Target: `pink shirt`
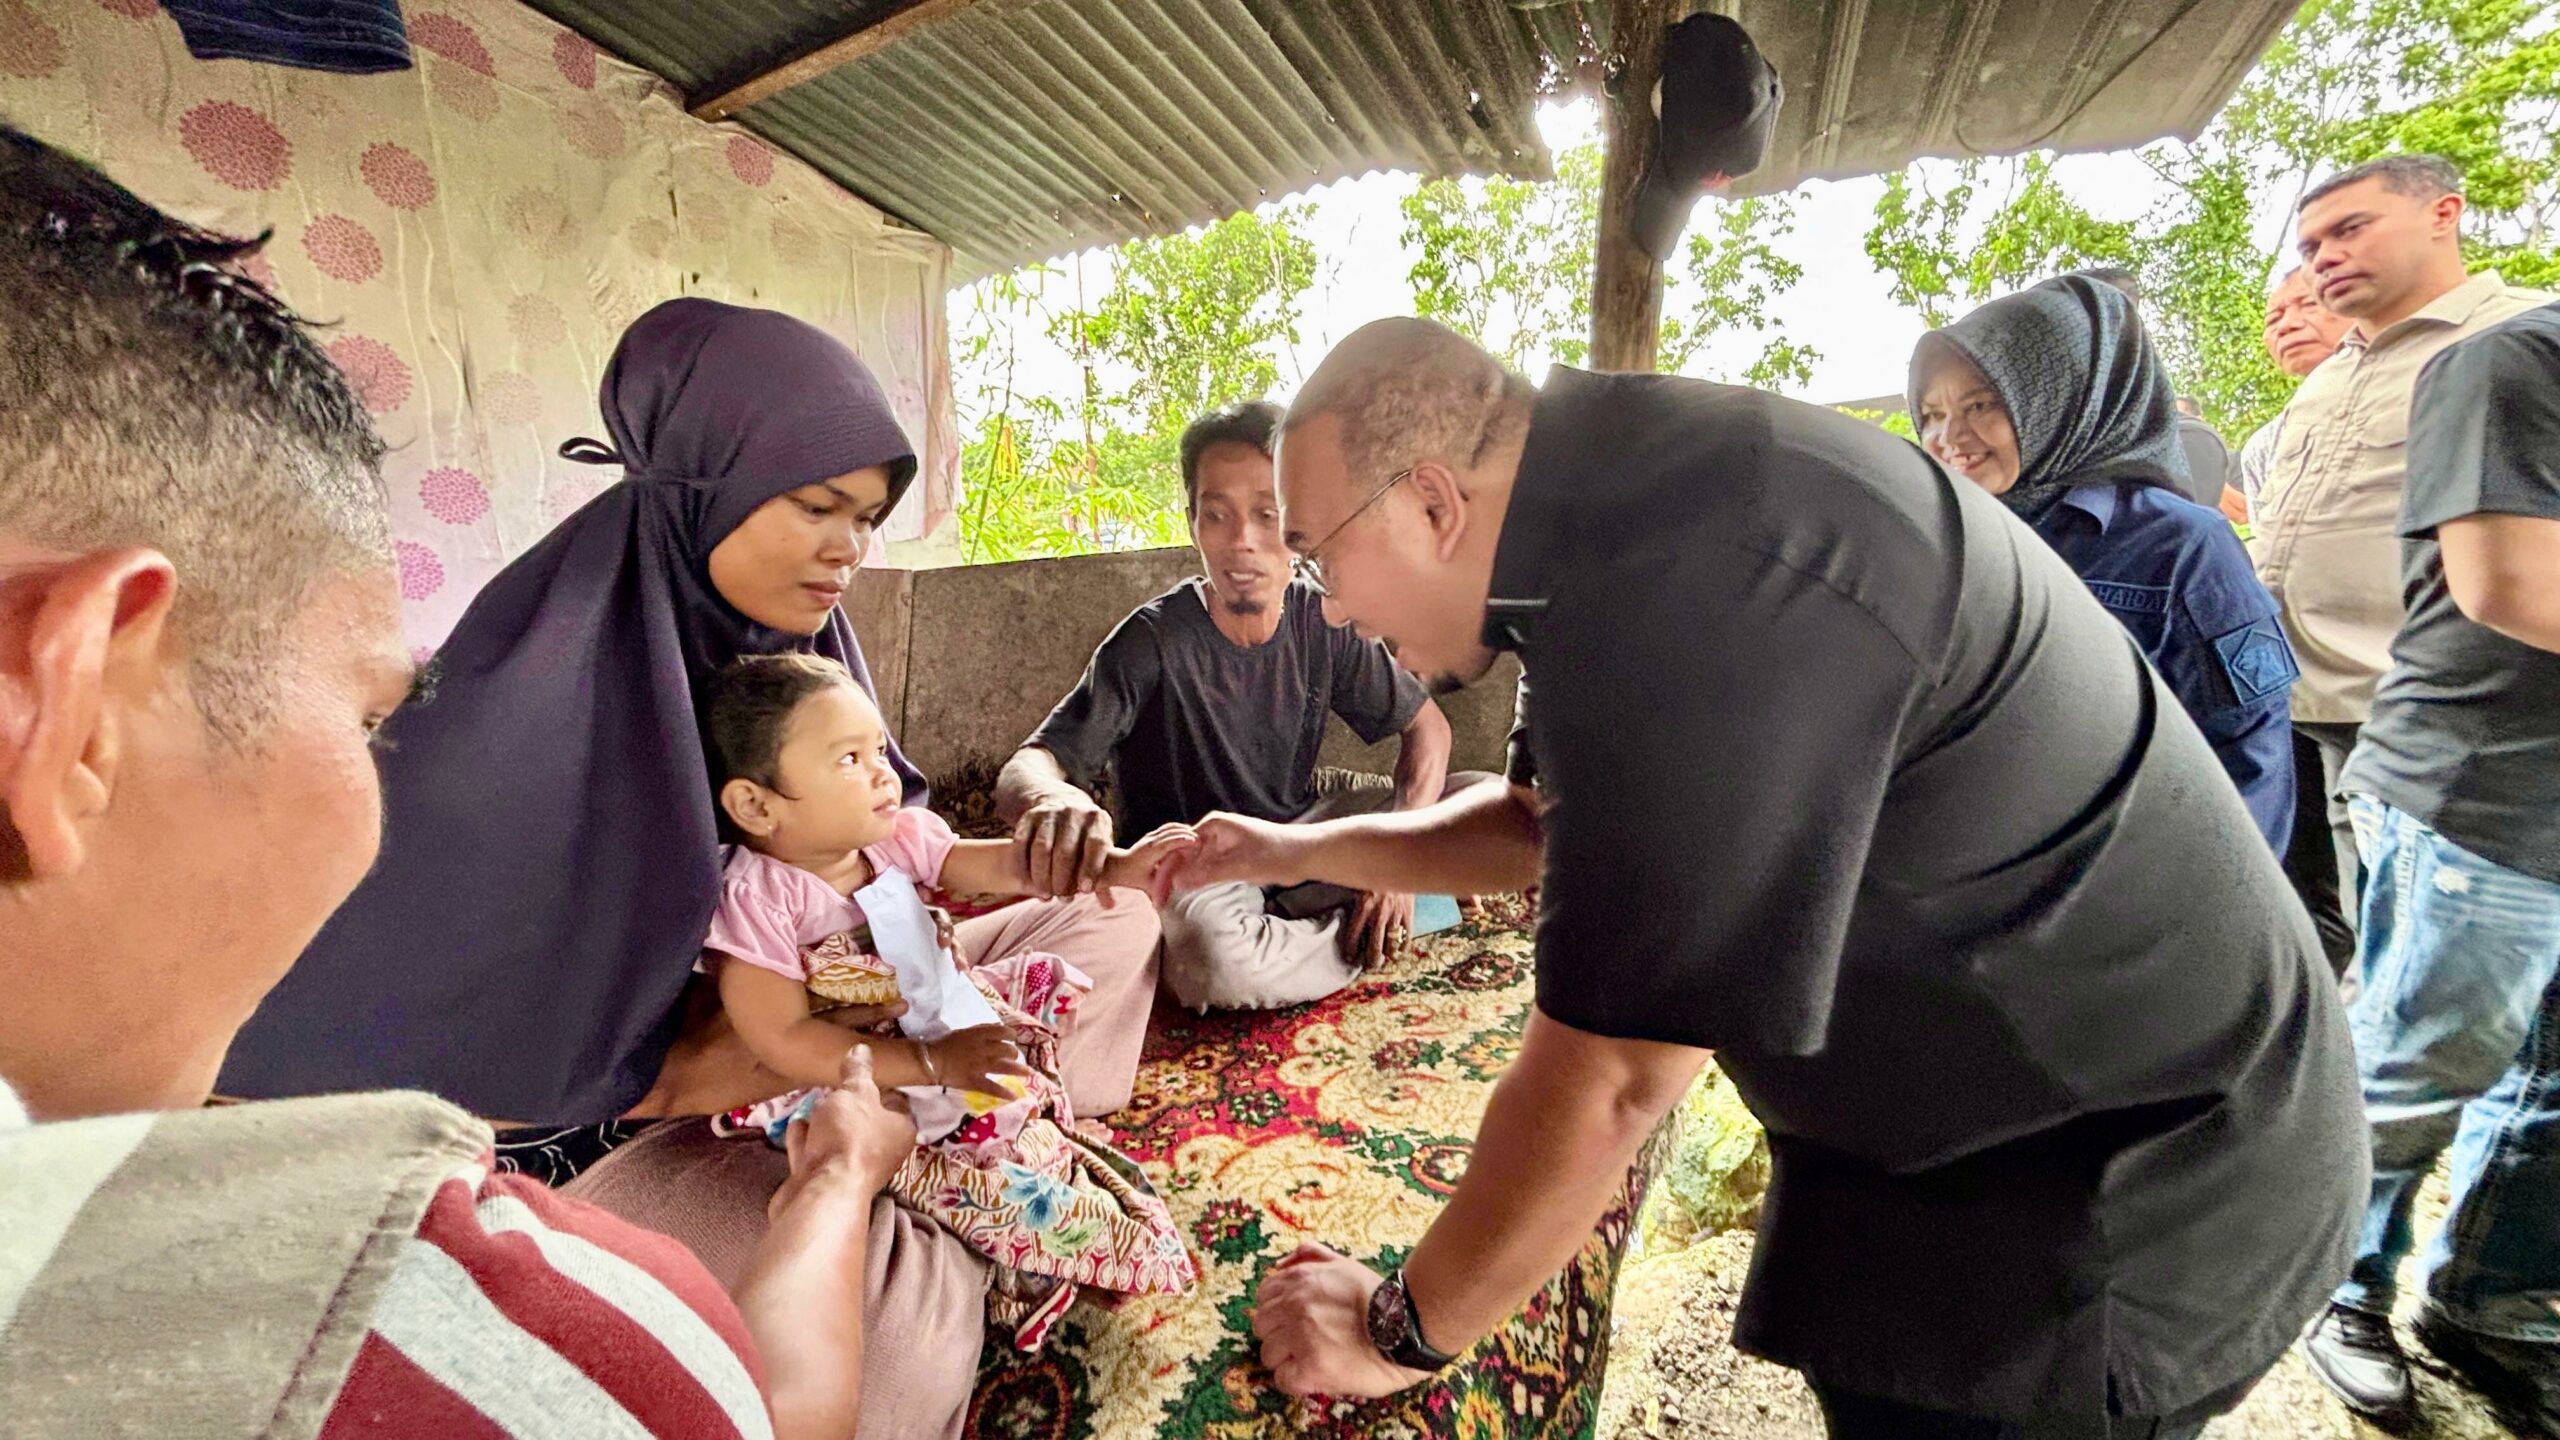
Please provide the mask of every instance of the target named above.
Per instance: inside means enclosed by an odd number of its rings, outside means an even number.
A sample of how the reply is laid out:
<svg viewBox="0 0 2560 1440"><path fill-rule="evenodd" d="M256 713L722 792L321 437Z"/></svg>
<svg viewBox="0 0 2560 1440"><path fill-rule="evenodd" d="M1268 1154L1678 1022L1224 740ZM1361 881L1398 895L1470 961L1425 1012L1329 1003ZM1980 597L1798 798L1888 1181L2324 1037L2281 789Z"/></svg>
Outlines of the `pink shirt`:
<svg viewBox="0 0 2560 1440"><path fill-rule="evenodd" d="M720 900L703 947L804 983L809 975L802 958L802 948L865 925L865 918L856 904L813 873L742 846L736 846L724 866ZM900 809L891 836L863 852L876 871L898 870L923 887L934 885L957 838L945 821L927 809Z"/></svg>

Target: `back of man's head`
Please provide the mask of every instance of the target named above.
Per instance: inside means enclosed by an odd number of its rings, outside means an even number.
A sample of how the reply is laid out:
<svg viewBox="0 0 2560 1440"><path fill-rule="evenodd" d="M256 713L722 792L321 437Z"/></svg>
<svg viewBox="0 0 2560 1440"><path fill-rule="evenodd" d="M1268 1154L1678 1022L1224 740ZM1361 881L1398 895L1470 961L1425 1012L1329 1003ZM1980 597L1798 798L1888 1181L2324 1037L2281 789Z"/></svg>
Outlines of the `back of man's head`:
<svg viewBox="0 0 2560 1440"><path fill-rule="evenodd" d="M255 727L268 692L263 673L286 623L318 581L389 562L390 549L378 463L382 448L350 387L289 310L233 268L259 244L213 234L166 215L80 160L0 124L0 370L0 540L71 556L126 545L165 553L179 579L170 621L191 662L190 685L214 728L237 737Z"/></svg>
<svg viewBox="0 0 2560 1440"><path fill-rule="evenodd" d="M1362 325L1330 351L1293 400L1280 426L1281 438L1323 417L1336 418L1343 458L1352 475L1373 484L1420 460L1436 459L1455 468L1469 468L1497 442L1525 427L1533 393L1527 381L1472 341L1433 321L1399 316Z"/></svg>

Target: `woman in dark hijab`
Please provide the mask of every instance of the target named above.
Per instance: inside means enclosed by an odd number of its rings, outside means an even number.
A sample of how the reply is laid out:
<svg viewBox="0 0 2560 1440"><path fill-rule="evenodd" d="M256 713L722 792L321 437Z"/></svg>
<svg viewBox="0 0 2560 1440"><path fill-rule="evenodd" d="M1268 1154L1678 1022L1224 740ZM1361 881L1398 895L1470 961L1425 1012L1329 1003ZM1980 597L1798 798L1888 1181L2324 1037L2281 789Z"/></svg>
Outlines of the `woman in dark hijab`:
<svg viewBox="0 0 2560 1440"><path fill-rule="evenodd" d="M258 1097L391 1087L431 1089L485 1116L579 1126L635 1113L705 1113L789 1088L756 1068L708 1005L687 1031L687 986L717 893L717 829L696 716L698 696L718 670L741 655L812 649L872 685L839 602L877 526L912 481L918 462L869 370L832 336L779 313L682 298L653 308L622 336L603 378L599 399L611 445L580 439L561 447L570 459L623 465L626 476L501 572L477 596L438 655L437 694L394 715L385 731L386 838L378 866L244 1029L221 1079L223 1093ZM1132 1071L1152 980L1153 918L1141 904L1100 911L1087 896L961 927L963 951L1042 949L1066 955L1096 980L1087 1029L1111 1036L1106 1069ZM1125 1102L1128 1075L1093 1076L1088 1064L1078 1110L1093 1114ZM924 801L924 780L891 744L909 805ZM1136 994L1134 1026L1101 1011Z"/></svg>
<svg viewBox="0 0 2560 1440"><path fill-rule="evenodd" d="M2187 475L2169 380L2128 299L2113 287L2081 275L2067 275L1988 304L1922 339L1913 355L1908 398L1922 444L1933 457L1997 497L2048 542L2133 636L2217 753L2270 844L2282 855L2291 823L2292 749L2288 690L2298 671L2271 598L2226 519L2182 496Z"/></svg>

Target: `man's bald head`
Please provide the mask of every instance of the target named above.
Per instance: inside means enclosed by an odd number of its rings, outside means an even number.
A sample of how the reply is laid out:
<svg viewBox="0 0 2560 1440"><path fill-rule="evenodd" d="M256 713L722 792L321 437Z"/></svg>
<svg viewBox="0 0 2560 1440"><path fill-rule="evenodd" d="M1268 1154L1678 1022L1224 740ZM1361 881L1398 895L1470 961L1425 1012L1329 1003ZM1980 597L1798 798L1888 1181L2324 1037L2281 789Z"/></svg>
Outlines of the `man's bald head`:
<svg viewBox="0 0 2560 1440"><path fill-rule="evenodd" d="M1469 340L1431 321L1405 318L1374 322L1353 332L1320 363L1282 421L1277 461L1286 542L1322 577L1327 619L1393 642L1401 664L1437 688L1473 679L1493 661L1480 636L1495 553L1527 430L1533 393L1525 381Z"/></svg>
<svg viewBox="0 0 2560 1440"><path fill-rule="evenodd" d="M1525 429L1533 392L1528 382L1478 345L1445 326L1420 318L1400 317L1371 322L1356 330L1329 353L1292 402L1278 430L1284 448L1290 433L1328 416L1336 422L1344 464L1353 483L1375 484L1419 461L1433 458L1460 470L1473 468L1487 451Z"/></svg>

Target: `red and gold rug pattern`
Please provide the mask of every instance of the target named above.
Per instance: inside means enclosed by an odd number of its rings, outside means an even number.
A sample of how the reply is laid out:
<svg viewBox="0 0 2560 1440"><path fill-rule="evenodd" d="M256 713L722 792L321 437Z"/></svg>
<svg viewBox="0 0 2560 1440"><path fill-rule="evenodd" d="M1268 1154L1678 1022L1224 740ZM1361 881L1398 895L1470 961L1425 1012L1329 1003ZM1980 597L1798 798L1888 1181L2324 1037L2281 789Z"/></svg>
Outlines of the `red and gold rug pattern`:
<svg viewBox="0 0 2560 1440"><path fill-rule="evenodd" d="M1120 1148L1142 1162L1192 1244L1203 1278L1192 1296L1130 1298L1111 1310L1081 1302L1037 1357L990 1347L967 1425L971 1440L1117 1440L1117 1436L1405 1438L1580 1437L1593 1433L1606 1357L1609 1299L1651 1162L1640 1164L1583 1252L1516 1317L1435 1381L1378 1403L1298 1402L1278 1392L1257 1362L1248 1313L1261 1276L1306 1237L1387 1269L1401 1261L1461 1178L1492 1083L1514 1056L1533 992L1525 913L1513 904L1409 947L1359 983L1321 1003L1285 1012L1197 1017L1159 1009L1130 1107L1109 1119Z"/></svg>

